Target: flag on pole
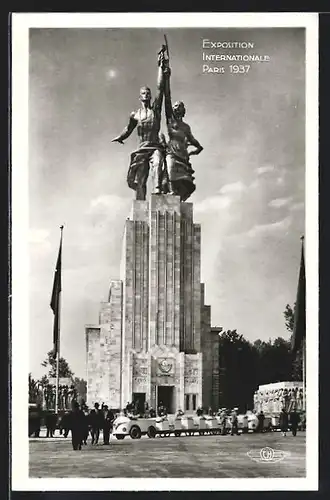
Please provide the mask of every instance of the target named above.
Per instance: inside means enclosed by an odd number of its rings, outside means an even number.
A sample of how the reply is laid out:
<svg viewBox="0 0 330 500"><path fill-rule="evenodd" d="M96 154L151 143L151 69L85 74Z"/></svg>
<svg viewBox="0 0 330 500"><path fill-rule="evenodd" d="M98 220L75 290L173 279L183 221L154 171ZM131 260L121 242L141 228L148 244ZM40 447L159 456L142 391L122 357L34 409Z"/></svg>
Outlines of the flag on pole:
<svg viewBox="0 0 330 500"><path fill-rule="evenodd" d="M60 297L61 289L62 255L62 234L63 226L61 226L61 234L59 251L56 266L54 277L53 287L51 299L50 306L54 314L53 337L53 356L55 360L58 354L59 346L59 337L60 315Z"/></svg>
<svg viewBox="0 0 330 500"><path fill-rule="evenodd" d="M296 301L294 313L294 324L292 338L292 343L291 347L293 353L296 353L301 347L306 335L306 284L305 271L304 248L304 239L302 236L302 241L301 258L298 284Z"/></svg>

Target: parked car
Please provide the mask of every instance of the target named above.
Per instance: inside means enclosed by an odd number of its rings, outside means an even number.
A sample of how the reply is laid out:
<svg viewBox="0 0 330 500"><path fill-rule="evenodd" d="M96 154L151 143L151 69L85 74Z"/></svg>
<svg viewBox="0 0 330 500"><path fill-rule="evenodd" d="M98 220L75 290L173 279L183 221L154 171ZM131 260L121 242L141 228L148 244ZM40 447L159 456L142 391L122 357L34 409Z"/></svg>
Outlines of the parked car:
<svg viewBox="0 0 330 500"><path fill-rule="evenodd" d="M148 435L148 437L152 438L156 437L157 432L156 427L156 418L140 418L132 416L120 416L115 419L113 426L113 434L116 438L120 440L125 438L125 436L129 436L133 439L140 439L142 435Z"/></svg>

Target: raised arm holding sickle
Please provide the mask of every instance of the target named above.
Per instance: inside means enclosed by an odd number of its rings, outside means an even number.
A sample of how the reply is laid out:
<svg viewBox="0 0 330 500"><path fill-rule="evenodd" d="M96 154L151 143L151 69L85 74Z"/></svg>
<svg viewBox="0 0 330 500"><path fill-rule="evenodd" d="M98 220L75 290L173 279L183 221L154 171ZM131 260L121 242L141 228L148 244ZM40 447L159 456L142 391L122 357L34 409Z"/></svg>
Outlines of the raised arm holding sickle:
<svg viewBox="0 0 330 500"><path fill-rule="evenodd" d="M195 189L193 173L194 172L189 161L190 156L199 154L204 149L193 135L190 126L182 120L186 111L183 101L177 101L172 105L170 82L170 77L169 58L164 59L164 83L165 105L165 110L169 140L167 145L166 160L170 194L179 195L182 201L186 201ZM188 146L192 146L195 148L188 151ZM166 45L168 54L167 42Z"/></svg>
<svg viewBox="0 0 330 500"><path fill-rule="evenodd" d="M132 153L127 178L128 186L136 191L136 199L141 200L145 200L146 196L146 186L150 168L151 168L153 184L153 194L161 194L161 182L162 170L164 159L164 147L159 138L161 119L161 112L164 90L164 78L167 72L164 61L164 55L165 47L164 45L158 54L158 66L157 91L156 98L151 105L151 92L149 87L142 87L140 90L140 98L141 106L138 110L131 113L127 125L119 136L115 137L112 141L121 143L130 136L136 127L139 140L139 146L137 150Z"/></svg>

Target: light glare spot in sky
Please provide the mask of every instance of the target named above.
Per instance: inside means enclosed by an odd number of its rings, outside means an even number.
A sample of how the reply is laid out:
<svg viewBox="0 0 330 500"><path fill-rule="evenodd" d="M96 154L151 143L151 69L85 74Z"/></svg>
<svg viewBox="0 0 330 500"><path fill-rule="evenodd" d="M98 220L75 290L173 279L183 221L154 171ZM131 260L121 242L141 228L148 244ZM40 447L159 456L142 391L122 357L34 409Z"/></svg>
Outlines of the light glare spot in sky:
<svg viewBox="0 0 330 500"><path fill-rule="evenodd" d="M118 75L118 71L114 68L109 68L111 69L108 69L106 73L106 77L108 81L115 79Z"/></svg>

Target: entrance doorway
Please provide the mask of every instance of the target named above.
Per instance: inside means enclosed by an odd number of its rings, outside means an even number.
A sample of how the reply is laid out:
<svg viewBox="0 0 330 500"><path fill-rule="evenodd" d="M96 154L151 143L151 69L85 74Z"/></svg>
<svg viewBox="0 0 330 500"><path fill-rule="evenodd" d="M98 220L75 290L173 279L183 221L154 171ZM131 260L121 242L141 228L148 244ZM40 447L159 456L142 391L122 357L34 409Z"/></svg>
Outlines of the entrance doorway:
<svg viewBox="0 0 330 500"><path fill-rule="evenodd" d="M144 393L133 393L133 401L134 405L136 405L138 415L139 414L143 414L144 412L144 407L146 398L146 394Z"/></svg>
<svg viewBox="0 0 330 500"><path fill-rule="evenodd" d="M169 414L173 413L175 412L174 405L174 386L158 386L157 406L157 410L160 405L163 405L166 409Z"/></svg>

